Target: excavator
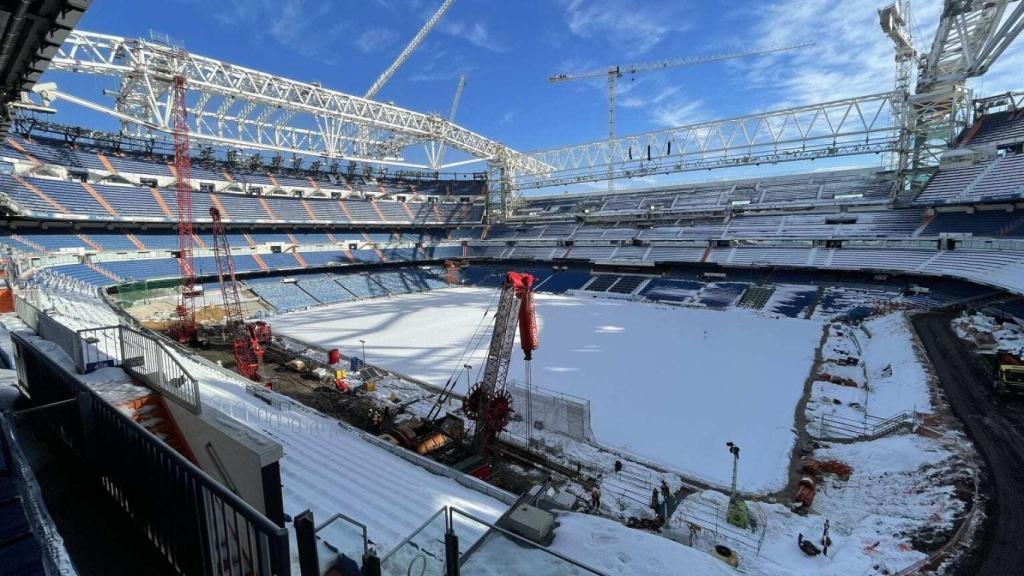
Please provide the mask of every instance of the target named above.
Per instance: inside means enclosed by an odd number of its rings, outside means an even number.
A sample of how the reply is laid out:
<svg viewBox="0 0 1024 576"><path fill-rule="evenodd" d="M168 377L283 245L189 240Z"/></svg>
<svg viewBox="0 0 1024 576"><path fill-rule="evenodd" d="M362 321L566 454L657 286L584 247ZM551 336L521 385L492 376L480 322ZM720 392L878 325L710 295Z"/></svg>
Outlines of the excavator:
<svg viewBox="0 0 1024 576"><path fill-rule="evenodd" d="M508 272L504 277L494 317L494 325L481 380L469 389L462 401L461 412L473 425L470 435L465 433L462 419L452 414L441 415L443 408L451 398L458 379L451 378L424 420L392 426L384 425L382 438L451 464L459 470L483 479L490 476L489 448L510 421L514 413L512 397L505 385L513 351L517 326L520 334L520 345L527 363L527 375L533 352L539 348L538 328L532 290L536 278L526 273Z"/></svg>

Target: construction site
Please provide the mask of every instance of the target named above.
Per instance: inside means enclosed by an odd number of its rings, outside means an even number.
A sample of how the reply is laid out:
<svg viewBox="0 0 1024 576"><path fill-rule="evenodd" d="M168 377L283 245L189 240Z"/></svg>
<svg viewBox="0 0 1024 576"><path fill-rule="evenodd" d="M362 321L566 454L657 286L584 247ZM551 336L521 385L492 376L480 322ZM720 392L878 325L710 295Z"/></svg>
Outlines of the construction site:
<svg viewBox="0 0 1024 576"><path fill-rule="evenodd" d="M170 574L279 576L638 575L1003 576L1020 572L1024 428L1024 96L1004 69L1023 58L1024 1L952 1L849 6L803 35L780 33L808 15L780 0L744 24L752 34L770 20L777 29L737 48L649 58L660 39L624 50L604 27L639 27L617 2L559 3L567 29L526 34L540 47L501 43L465 18L498 10L476 6L360 7L400 12L417 30L396 56L400 34L357 23L362 56L387 55L388 66L361 96L277 72L250 49L160 33L138 38L81 30L113 15L103 2L46 0L0 10L0 73L5 79L0 148L0 267L0 574ZM558 63L543 80L573 107L539 129L516 132L517 108L496 119L500 90L486 103L496 140L463 127L467 75L490 73L471 66L438 72L457 39L496 61ZM724 120L659 113L658 125L637 124L638 113L706 82L761 87L773 75L791 94L762 101L717 91ZM533 57L564 40L608 45L603 54L636 63L603 65L602 59ZM422 96L438 78L456 83L441 112L419 112L384 98ZM857 64L808 76L802 67L855 50L852 37L865 44ZM566 145L589 122L596 93L602 138ZM793 100L821 78L828 78L830 100ZM230 15L232 23L259 28L262 6ZM223 6L193 21L224 30ZM338 7L300 5L303 15L325 20ZM680 110L705 115L711 96ZM701 16L721 27L741 15ZM281 27L259 42L281 42ZM304 44L303 58L324 57ZM513 148L526 134L533 149Z"/></svg>

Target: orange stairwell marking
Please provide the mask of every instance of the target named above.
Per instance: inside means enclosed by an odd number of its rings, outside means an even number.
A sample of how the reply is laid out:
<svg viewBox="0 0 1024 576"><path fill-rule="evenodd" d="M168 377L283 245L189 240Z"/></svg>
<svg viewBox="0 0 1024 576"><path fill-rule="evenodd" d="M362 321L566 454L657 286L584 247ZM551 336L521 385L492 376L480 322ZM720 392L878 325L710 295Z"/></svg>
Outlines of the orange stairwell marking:
<svg viewBox="0 0 1024 576"><path fill-rule="evenodd" d="M300 243L297 239L292 233L288 232L287 231L286 235L291 243L294 245L298 245Z"/></svg>
<svg viewBox="0 0 1024 576"><path fill-rule="evenodd" d="M130 418L194 464L197 463L195 457L180 428L169 410L163 397L157 393L151 393L141 397L117 404L117 408L128 413Z"/></svg>
<svg viewBox="0 0 1024 576"><path fill-rule="evenodd" d="M308 214L311 220L319 220L309 203L303 197L300 201L307 214Z"/></svg>
<svg viewBox="0 0 1024 576"><path fill-rule="evenodd" d="M203 248L207 247L206 246L202 239L197 234L193 233L192 235L195 242L199 247Z"/></svg>
<svg viewBox="0 0 1024 576"><path fill-rule="evenodd" d="M291 253L301 268L308 268L307 264L301 255L296 251L292 251Z"/></svg>
<svg viewBox="0 0 1024 576"><path fill-rule="evenodd" d="M229 172L225 169L224 170L223 168L222 173L227 181L230 182L234 182L233 178Z"/></svg>
<svg viewBox="0 0 1024 576"><path fill-rule="evenodd" d="M334 235L331 233L325 233L326 236L332 244L338 244L338 242Z"/></svg>
<svg viewBox="0 0 1024 576"><path fill-rule="evenodd" d="M157 189L151 186L149 189L155 201L162 211L166 217L171 219L175 218L169 207L164 199Z"/></svg>
<svg viewBox="0 0 1024 576"><path fill-rule="evenodd" d="M352 220L351 215L349 211L344 202L340 199L337 201L344 214L346 219L351 222Z"/></svg>
<svg viewBox="0 0 1024 576"><path fill-rule="evenodd" d="M87 182L80 182L81 186L90 194L97 203L101 206L111 215L115 217L119 217L119 213L112 207L106 199Z"/></svg>
<svg viewBox="0 0 1024 576"><path fill-rule="evenodd" d="M383 252L378 248L374 248L374 251L382 263L383 262L388 262L388 261Z"/></svg>
<svg viewBox="0 0 1024 576"><path fill-rule="evenodd" d="M251 235L247 232L243 232L243 236L246 240L249 246L254 248L257 246L254 240Z"/></svg>
<svg viewBox="0 0 1024 576"><path fill-rule="evenodd" d="M147 248L134 234L130 233L126 233L126 237L140 250L147 250Z"/></svg>
<svg viewBox="0 0 1024 576"><path fill-rule="evenodd" d="M274 187L280 187L279 183L276 179L274 175L267 173L268 178L271 182Z"/></svg>
<svg viewBox="0 0 1024 576"><path fill-rule="evenodd" d="M437 204L435 203L431 205L431 207L437 219L437 222L442 223L444 222L444 218Z"/></svg>
<svg viewBox="0 0 1024 576"><path fill-rule="evenodd" d="M484 225L481 232L480 240L485 240L487 239L487 235L489 231L489 225Z"/></svg>
<svg viewBox="0 0 1024 576"><path fill-rule="evenodd" d="M377 214L382 222L386 221L386 218L380 209L375 200L371 198L370 201L371 206Z"/></svg>
<svg viewBox="0 0 1024 576"><path fill-rule="evenodd" d="M13 138L7 138L6 141L10 146L19 152L27 158L32 162L38 166L44 164L42 162L30 153L19 143Z"/></svg>
<svg viewBox="0 0 1024 576"><path fill-rule="evenodd" d="M709 244L704 252L700 261L701 263L705 263L709 257L712 251L712 246Z"/></svg>
<svg viewBox="0 0 1024 576"><path fill-rule="evenodd" d="M90 261L86 260L84 263L87 267L98 273L108 278L117 282L120 282L121 280L118 276L100 267L94 263Z"/></svg>
<svg viewBox="0 0 1024 576"><path fill-rule="evenodd" d="M278 220L277 216L274 214L265 198L259 196L259 201L264 210L267 214L272 220Z"/></svg>
<svg viewBox="0 0 1024 576"><path fill-rule="evenodd" d="M106 170L112 174L117 174L118 172L105 155L101 153L97 153L96 155Z"/></svg>
<svg viewBox="0 0 1024 576"><path fill-rule="evenodd" d="M320 188L317 181L310 177L307 178L315 190L320 191Z"/></svg>
<svg viewBox="0 0 1024 576"><path fill-rule="evenodd" d="M93 249L99 252L104 251L103 247L98 244L84 234L79 233L77 236L80 240L89 246Z"/></svg>
<svg viewBox="0 0 1024 576"><path fill-rule="evenodd" d="M36 195L36 196L50 204L56 211L63 213L68 213L68 210L55 200L45 193L37 188L33 185L25 180L20 176L16 174L11 174L12 177L27 189Z"/></svg>
<svg viewBox="0 0 1024 576"><path fill-rule="evenodd" d="M171 163L168 163L167 165L171 173L172 177L177 178L177 170L175 165Z"/></svg>
<svg viewBox="0 0 1024 576"><path fill-rule="evenodd" d="M410 220L410 224L411 223L415 221L415 216L410 209L407 204L407 203L402 202L401 205L408 216Z"/></svg>
<svg viewBox="0 0 1024 576"><path fill-rule="evenodd" d="M342 252L343 254L349 262L350 263L355 263L355 259L351 253L349 249L343 249Z"/></svg>
<svg viewBox="0 0 1024 576"><path fill-rule="evenodd" d="M269 268L260 256L259 254L254 252L251 255L254 260L262 271L268 271Z"/></svg>
<svg viewBox="0 0 1024 576"><path fill-rule="evenodd" d="M219 211L223 219L229 219L231 218L229 214L221 202L217 195L213 193L209 193L210 200L213 204Z"/></svg>

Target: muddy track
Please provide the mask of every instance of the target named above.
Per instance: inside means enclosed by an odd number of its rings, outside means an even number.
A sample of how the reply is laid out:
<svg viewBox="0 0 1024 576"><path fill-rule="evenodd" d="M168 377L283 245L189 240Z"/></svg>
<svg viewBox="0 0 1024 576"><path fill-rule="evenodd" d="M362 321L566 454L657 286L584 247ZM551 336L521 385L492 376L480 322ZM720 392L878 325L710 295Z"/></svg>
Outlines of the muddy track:
<svg viewBox="0 0 1024 576"><path fill-rule="evenodd" d="M949 573L958 575L969 576L1004 576L1024 573L1024 455L1024 400L1000 398L995 395L983 360L979 359L970 345L959 339L951 328L952 315L930 313L913 316L912 323L924 346L946 398L953 412L963 423L967 432L986 464L981 488L988 498L985 511L987 516L973 548Z"/></svg>

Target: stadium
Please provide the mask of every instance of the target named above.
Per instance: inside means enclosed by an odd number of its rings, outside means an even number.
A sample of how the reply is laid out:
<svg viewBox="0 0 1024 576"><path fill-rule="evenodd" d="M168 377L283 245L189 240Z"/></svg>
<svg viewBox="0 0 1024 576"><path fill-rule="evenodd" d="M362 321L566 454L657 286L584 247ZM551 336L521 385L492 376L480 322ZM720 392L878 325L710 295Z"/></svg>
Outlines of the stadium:
<svg viewBox="0 0 1024 576"><path fill-rule="evenodd" d="M225 42L221 54L193 52L188 43L142 28L123 36L83 28L104 1L25 0L0 7L0 75L3 81L0 145L0 246L4 279L0 298L0 574L394 575L573 574L620 575L1008 575L1021 573L1024 464L1024 92L981 82L1020 47L1024 1L943 0L922 26L908 0L866 9L885 45L886 91L815 102L745 102L743 114L632 133L622 125L639 78L728 61L754 85L765 74L753 63L815 48L812 40L550 75L549 84L583 84L608 102L608 137L577 143L552 129L522 151L458 122L463 74L446 114L421 112L377 97L460 6L449 0L407 14L419 31L386 54L390 64L364 94L266 71ZM447 34L473 33L450 23Z"/></svg>

